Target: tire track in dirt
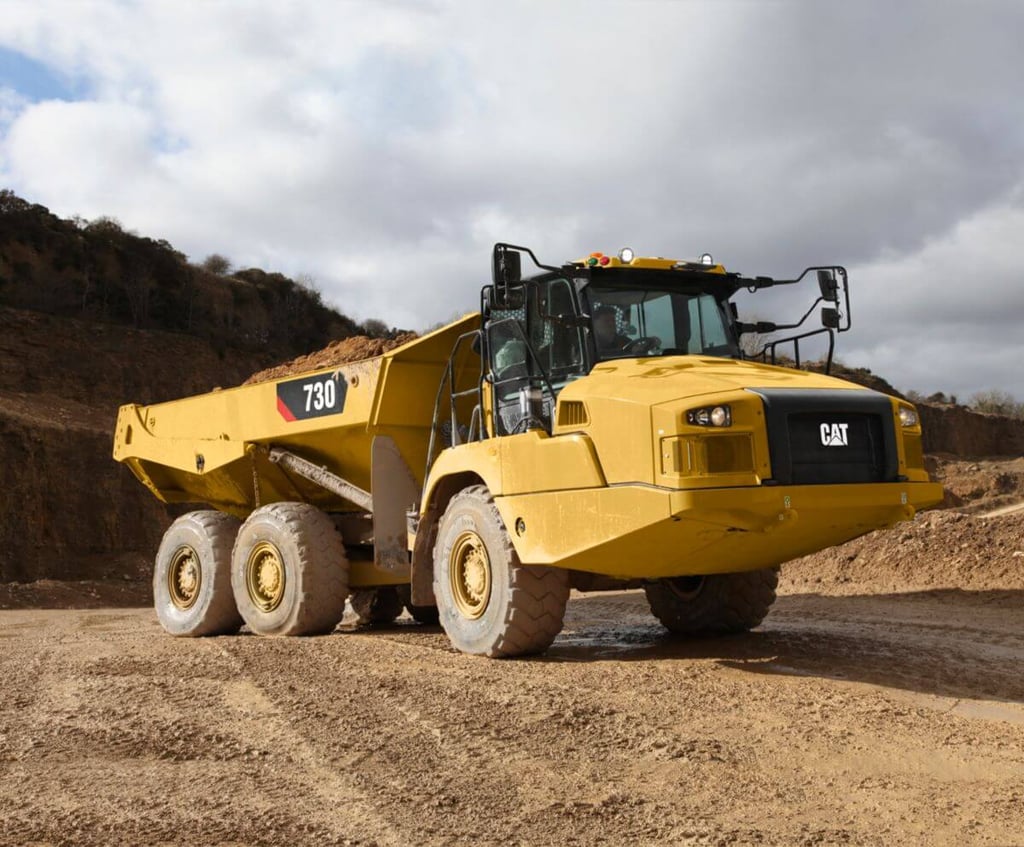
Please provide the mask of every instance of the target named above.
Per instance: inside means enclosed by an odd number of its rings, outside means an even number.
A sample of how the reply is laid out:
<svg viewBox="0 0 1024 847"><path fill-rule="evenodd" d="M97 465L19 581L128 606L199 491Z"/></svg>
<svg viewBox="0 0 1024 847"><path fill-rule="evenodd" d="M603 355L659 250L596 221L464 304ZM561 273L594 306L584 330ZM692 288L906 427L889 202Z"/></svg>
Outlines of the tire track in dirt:
<svg viewBox="0 0 1024 847"><path fill-rule="evenodd" d="M439 628L403 624L372 631L345 626L329 636L307 639L172 639L161 633L151 611L0 613L0 674L5 680L0 730L17 759L0 763L0 844L232 844L361 845L732 844L1006 844L1024 832L1024 726L1011 719L1020 702L954 696L959 685L976 694L1012 684L1010 669L977 660L991 649L1016 651L1024 634L1016 606L969 596L864 597L784 596L762 629L736 638L676 640L663 636L640 593L574 597L563 632L545 658L494 662L454 653ZM976 680L964 668L977 663Z"/></svg>
<svg viewBox="0 0 1024 847"><path fill-rule="evenodd" d="M376 804L348 776L357 761L334 761L322 755L315 745L292 725L286 715L254 680L244 677L226 685L223 692L225 703L235 715L236 733L242 737L258 737L263 749L273 748L285 751L291 768L302 774L303 787L309 794L317 797L321 822L339 835L357 833L359 839L380 845L400 845L409 843L409 834L398 830L380 814ZM234 657L240 670L244 672L243 664L228 646L224 651Z"/></svg>
<svg viewBox="0 0 1024 847"><path fill-rule="evenodd" d="M324 687L341 689L355 685L354 696L343 703L367 737L355 746L363 751L354 764L370 793L397 818L408 818L410 807L418 811L419 839L430 834L430 821L440 816L455 824L461 843L513 843L520 834L520 820L551 806L553 793L577 798L597 794L599 801L614 793L614 787L604 791L566 766L557 746L537 745L529 726L543 719L532 712L513 709L512 691L504 686L494 686L490 662L436 649L429 633L425 644L412 636L408 642L393 631L383 638L384 633L345 633L319 642L303 653L301 666L292 661L292 671L317 670ZM328 757L337 759L349 742L340 734L319 736L313 743ZM438 664L437 672L417 672L409 682L389 670L397 658L399 664L422 669L423 660ZM488 828L483 828L474 808L489 808ZM528 667L528 663L500 663L503 668ZM537 668L524 676L536 676ZM396 652L401 656L384 658Z"/></svg>

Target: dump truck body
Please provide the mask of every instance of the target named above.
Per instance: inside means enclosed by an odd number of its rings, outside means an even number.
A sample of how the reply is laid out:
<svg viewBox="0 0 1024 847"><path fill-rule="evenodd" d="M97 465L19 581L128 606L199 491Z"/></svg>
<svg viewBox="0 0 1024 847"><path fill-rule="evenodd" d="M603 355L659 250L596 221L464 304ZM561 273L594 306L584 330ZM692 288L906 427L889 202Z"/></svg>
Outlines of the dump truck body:
<svg viewBox="0 0 1024 847"><path fill-rule="evenodd" d="M670 260L606 261L607 272L590 260L521 281L516 268L501 278L496 248L496 282L484 290L481 311L376 358L167 403L121 408L113 451L156 496L168 503L203 503L245 521L226 570L247 623L306 596L287 594L303 576L286 559L314 557L334 543L307 541L325 532L316 515L329 514L345 543L347 590L355 590L368 617L391 614L372 604L400 585L410 610L440 607L440 620L460 650L510 656L544 648L559 630L568 586L645 585L654 612L674 632L731 619L734 630L756 625L774 597L774 569L785 561L908 519L943 496L924 471L920 426L911 404L825 375L741 360L736 341L741 328L727 296L748 280ZM216 568L184 541L164 559L155 582L183 614L199 601L198 573ZM818 274L823 298L839 307L846 278ZM732 590L755 593L754 613L737 614L727 600ZM266 629L267 635L300 632L307 618L297 614ZM519 624L514 604L524 602L533 624ZM841 326L839 316L824 314L822 333ZM331 563L319 565L330 585ZM752 287L773 284L758 276Z"/></svg>

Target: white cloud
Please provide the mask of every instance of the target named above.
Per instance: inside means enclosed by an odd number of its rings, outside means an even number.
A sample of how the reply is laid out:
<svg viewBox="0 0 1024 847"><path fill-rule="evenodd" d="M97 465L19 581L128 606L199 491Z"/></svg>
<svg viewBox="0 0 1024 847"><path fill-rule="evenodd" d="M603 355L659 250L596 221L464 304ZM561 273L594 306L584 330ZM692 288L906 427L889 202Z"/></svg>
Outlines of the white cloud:
<svg viewBox="0 0 1024 847"><path fill-rule="evenodd" d="M327 298L354 315L419 327L474 305L496 239L529 243L547 262L629 244L642 253L692 256L706 250L742 272L783 275L824 260L851 266L856 327L843 345L884 375L889 365L870 350L897 327L907 338L928 338L922 323L964 315L965 333L984 349L993 320L980 303L1014 304L1019 203L1009 188L1024 181L1024 128L1015 81L1024 77L1024 56L1015 44L1024 16L1014 5L934 9L933 5L676 2L344 3L69 3L8 3L0 27L0 44L19 50L79 84L81 103L16 104L0 127L0 171L15 190L61 214L108 215L199 258L216 250L235 262L316 277ZM969 273L998 296L962 298L955 282ZM909 379L921 342L893 351ZM942 378L965 383L975 376L954 361Z"/></svg>
<svg viewBox="0 0 1024 847"><path fill-rule="evenodd" d="M1017 189L1003 201L967 217L942 236L931 240L917 252L850 269L856 295L853 310L857 327L847 359L887 375L905 389L952 392L964 398L981 389L998 388L1024 398L1024 250L1020 241L1024 228L1024 192Z"/></svg>

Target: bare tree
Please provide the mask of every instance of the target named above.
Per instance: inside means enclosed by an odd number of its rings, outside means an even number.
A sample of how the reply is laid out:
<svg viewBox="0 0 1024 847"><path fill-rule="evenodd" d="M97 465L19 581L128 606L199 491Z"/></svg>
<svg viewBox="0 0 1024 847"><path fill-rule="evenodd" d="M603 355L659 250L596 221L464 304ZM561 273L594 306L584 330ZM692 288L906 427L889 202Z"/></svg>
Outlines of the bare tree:
<svg viewBox="0 0 1024 847"><path fill-rule="evenodd" d="M231 270L232 264L228 258L218 253L212 253L205 258L201 265L203 269L211 273L219 275L227 275Z"/></svg>
<svg viewBox="0 0 1024 847"><path fill-rule="evenodd" d="M974 394L970 401L970 406L977 411L1017 418L1024 418L1024 402L1017 401L1015 397L1006 392L994 389Z"/></svg>
<svg viewBox="0 0 1024 847"><path fill-rule="evenodd" d="M366 336L378 338L383 338L389 335L390 329L384 321L374 318L369 318L360 323L360 329Z"/></svg>

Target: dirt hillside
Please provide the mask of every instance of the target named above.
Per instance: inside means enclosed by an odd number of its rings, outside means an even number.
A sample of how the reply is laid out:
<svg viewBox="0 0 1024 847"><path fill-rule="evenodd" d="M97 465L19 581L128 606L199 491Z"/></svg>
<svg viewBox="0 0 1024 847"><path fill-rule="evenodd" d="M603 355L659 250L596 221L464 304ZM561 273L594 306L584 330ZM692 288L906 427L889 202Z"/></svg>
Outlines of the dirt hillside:
<svg viewBox="0 0 1024 847"><path fill-rule="evenodd" d="M137 601L148 602L146 583L153 554L166 527L183 508L168 509L146 493L126 468L113 462L111 455L113 429L118 407L124 402L155 403L210 390L379 354L416 336L407 332L389 340L355 336L330 344L324 349L266 370L268 354L233 350L225 352L194 336L133 328L0 306L0 466L4 467L4 507L0 512L0 605L30 601L30 596L61 598L65 593L44 581L59 580L96 582L96 592L125 600L123 582L135 585ZM90 589L84 583L81 602L90 603ZM110 591L100 587L112 580Z"/></svg>
<svg viewBox="0 0 1024 847"><path fill-rule="evenodd" d="M112 435L118 407L123 401L156 402L239 382L264 360L260 355L236 353L223 359L208 343L185 335L145 331L0 307L0 465L3 469L3 507L0 511L0 584L40 580L137 579L148 571L150 559L171 516L167 509L145 493L131 474L111 459Z"/></svg>
<svg viewBox="0 0 1024 847"><path fill-rule="evenodd" d="M786 564L782 570L784 590L791 593L806 591L842 594L928 590L944 588L966 591L1024 591L1024 511L988 518L948 510L925 512L916 520L891 530L873 533L845 544Z"/></svg>

